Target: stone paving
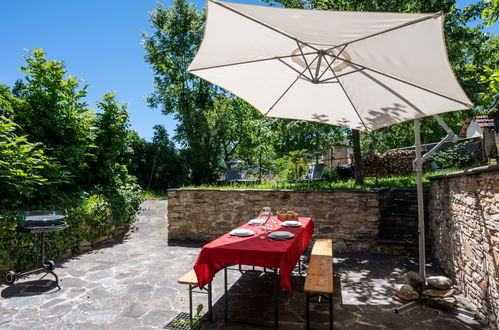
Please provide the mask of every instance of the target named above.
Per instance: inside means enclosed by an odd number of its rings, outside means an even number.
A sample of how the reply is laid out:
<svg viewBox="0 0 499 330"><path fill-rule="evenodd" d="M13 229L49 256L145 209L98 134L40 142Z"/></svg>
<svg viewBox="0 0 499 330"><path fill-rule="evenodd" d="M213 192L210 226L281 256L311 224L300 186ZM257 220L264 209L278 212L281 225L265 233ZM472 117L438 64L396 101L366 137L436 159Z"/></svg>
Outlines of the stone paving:
<svg viewBox="0 0 499 330"><path fill-rule="evenodd" d="M167 241L166 201L147 201L142 204L138 219L127 238L122 242L104 247L58 263L56 271L60 279L60 291L49 276L40 280L41 275L34 275L20 281L13 286L0 285L0 329L160 329L183 312L188 312L188 296L187 287L176 283L179 276L191 268L201 247L199 243ZM336 254L335 261L334 329L484 329L475 321L458 317L436 310L419 308L401 315L391 312L396 303L390 299L393 286L407 270L416 268L413 259L371 254ZM272 278L270 274L241 273L237 271L229 271L230 322L223 322L223 275L219 274L214 281L214 323L205 323L203 327L207 329L256 329L262 326L244 325L233 320L262 323L272 326ZM294 290L293 294L281 290L280 297L280 329L304 329L304 308L303 279L296 273L292 280ZM312 326L317 329L327 328L327 304L314 304L311 316L314 322ZM206 303L206 295L194 294L194 306Z"/></svg>

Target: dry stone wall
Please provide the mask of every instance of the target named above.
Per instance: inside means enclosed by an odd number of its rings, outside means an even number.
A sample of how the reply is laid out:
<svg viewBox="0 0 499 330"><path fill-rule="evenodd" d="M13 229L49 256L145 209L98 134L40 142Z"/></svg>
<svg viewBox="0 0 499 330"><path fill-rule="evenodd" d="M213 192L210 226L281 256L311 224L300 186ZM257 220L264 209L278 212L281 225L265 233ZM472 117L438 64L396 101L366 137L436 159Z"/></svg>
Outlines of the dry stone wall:
<svg viewBox="0 0 499 330"><path fill-rule="evenodd" d="M499 166L496 165L432 178L430 192L430 232L433 244L432 252L435 259L447 273L462 289L468 299L472 303L482 319L487 320L492 328L499 328Z"/></svg>
<svg viewBox="0 0 499 330"><path fill-rule="evenodd" d="M168 215L169 231L169 239L186 239L206 241L212 240L257 216L262 207L269 206L274 210L286 209L298 212L301 216L313 218L315 226L314 238L330 238L334 240L335 251L371 251L377 245L379 218L379 194L375 192L349 192L335 191L327 192L309 191L241 190L230 190L174 189L169 191Z"/></svg>

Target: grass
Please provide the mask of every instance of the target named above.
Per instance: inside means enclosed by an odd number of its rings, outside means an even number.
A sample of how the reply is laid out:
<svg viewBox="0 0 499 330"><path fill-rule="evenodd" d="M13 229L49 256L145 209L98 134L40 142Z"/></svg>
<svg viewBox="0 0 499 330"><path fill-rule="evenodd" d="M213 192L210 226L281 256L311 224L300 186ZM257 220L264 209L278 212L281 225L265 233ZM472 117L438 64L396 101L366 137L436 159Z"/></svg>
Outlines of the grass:
<svg viewBox="0 0 499 330"><path fill-rule="evenodd" d="M365 178L365 181L363 185L356 185L353 179L342 181L333 182L325 181L316 181L309 184L305 182L303 183L279 183L279 189L298 190L348 190L367 191L379 188L416 188L416 175L411 175L409 176L405 176L381 178ZM253 184L249 184L239 183L235 184L215 185L185 186L181 188L204 189L276 189L277 187L275 182L267 182L269 183ZM425 188L429 188L429 178L433 176L441 175L458 171L455 169L446 169L425 173L423 177L423 184Z"/></svg>
<svg viewBox="0 0 499 330"><path fill-rule="evenodd" d="M143 195L145 200L161 200L166 199L168 198L168 194L167 191L157 192L159 191L146 190L148 191L144 191Z"/></svg>

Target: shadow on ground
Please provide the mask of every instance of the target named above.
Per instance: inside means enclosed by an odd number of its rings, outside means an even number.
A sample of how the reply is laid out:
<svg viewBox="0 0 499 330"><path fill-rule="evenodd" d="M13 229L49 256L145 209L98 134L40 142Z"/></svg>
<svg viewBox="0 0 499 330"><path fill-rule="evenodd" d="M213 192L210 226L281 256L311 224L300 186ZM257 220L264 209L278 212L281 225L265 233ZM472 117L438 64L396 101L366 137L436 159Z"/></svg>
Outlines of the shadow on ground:
<svg viewBox="0 0 499 330"><path fill-rule="evenodd" d="M3 298L23 297L39 295L53 293L60 290L58 286L56 281L52 280L33 280L31 281L23 282L19 282L14 285L9 286L2 290L0 295Z"/></svg>
<svg viewBox="0 0 499 330"><path fill-rule="evenodd" d="M362 253L337 253L335 258L334 297L334 329L485 329L477 322L467 318L461 318L446 312L420 307L403 314L395 314L392 309L400 304L392 300L393 288L394 284L401 283L403 273L418 267L412 258ZM224 322L224 301L222 296L214 305L214 323L204 323L204 329L258 329L273 326L272 290L273 274L241 273L236 270L229 272L229 322ZM280 319L279 326L283 329L305 329L305 295L303 291L304 277L299 276L296 268L292 279L293 293L281 290L279 300ZM329 329L328 306L327 301L311 303L311 329ZM218 273L216 279L215 288L222 291L223 273ZM206 306L203 297L197 297L198 301ZM429 274L436 271L430 267ZM248 322L262 325L247 325Z"/></svg>

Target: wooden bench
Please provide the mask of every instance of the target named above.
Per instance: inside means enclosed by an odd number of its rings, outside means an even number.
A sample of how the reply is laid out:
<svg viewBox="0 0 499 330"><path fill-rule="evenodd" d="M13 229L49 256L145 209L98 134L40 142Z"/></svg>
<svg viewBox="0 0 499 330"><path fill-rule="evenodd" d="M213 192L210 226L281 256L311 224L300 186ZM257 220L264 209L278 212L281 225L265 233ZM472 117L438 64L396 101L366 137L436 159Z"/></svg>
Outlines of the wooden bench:
<svg viewBox="0 0 499 330"><path fill-rule="evenodd" d="M326 239L320 239L315 242L311 254L307 276L305 281L304 290L306 294L306 329L310 329L309 306L311 298L318 296L324 298L329 301L329 329L333 328L333 276L333 255L332 240Z"/></svg>
<svg viewBox="0 0 499 330"><path fill-rule="evenodd" d="M189 287L189 300L190 318L190 322L192 326L193 312L192 292L204 293L208 293L208 317L210 322L214 321L213 320L212 315L212 287L211 282L205 287L202 288L201 291L194 291L195 288L199 286L196 275L194 270L190 270L190 271L186 273L178 279L178 283L183 284L187 284Z"/></svg>

